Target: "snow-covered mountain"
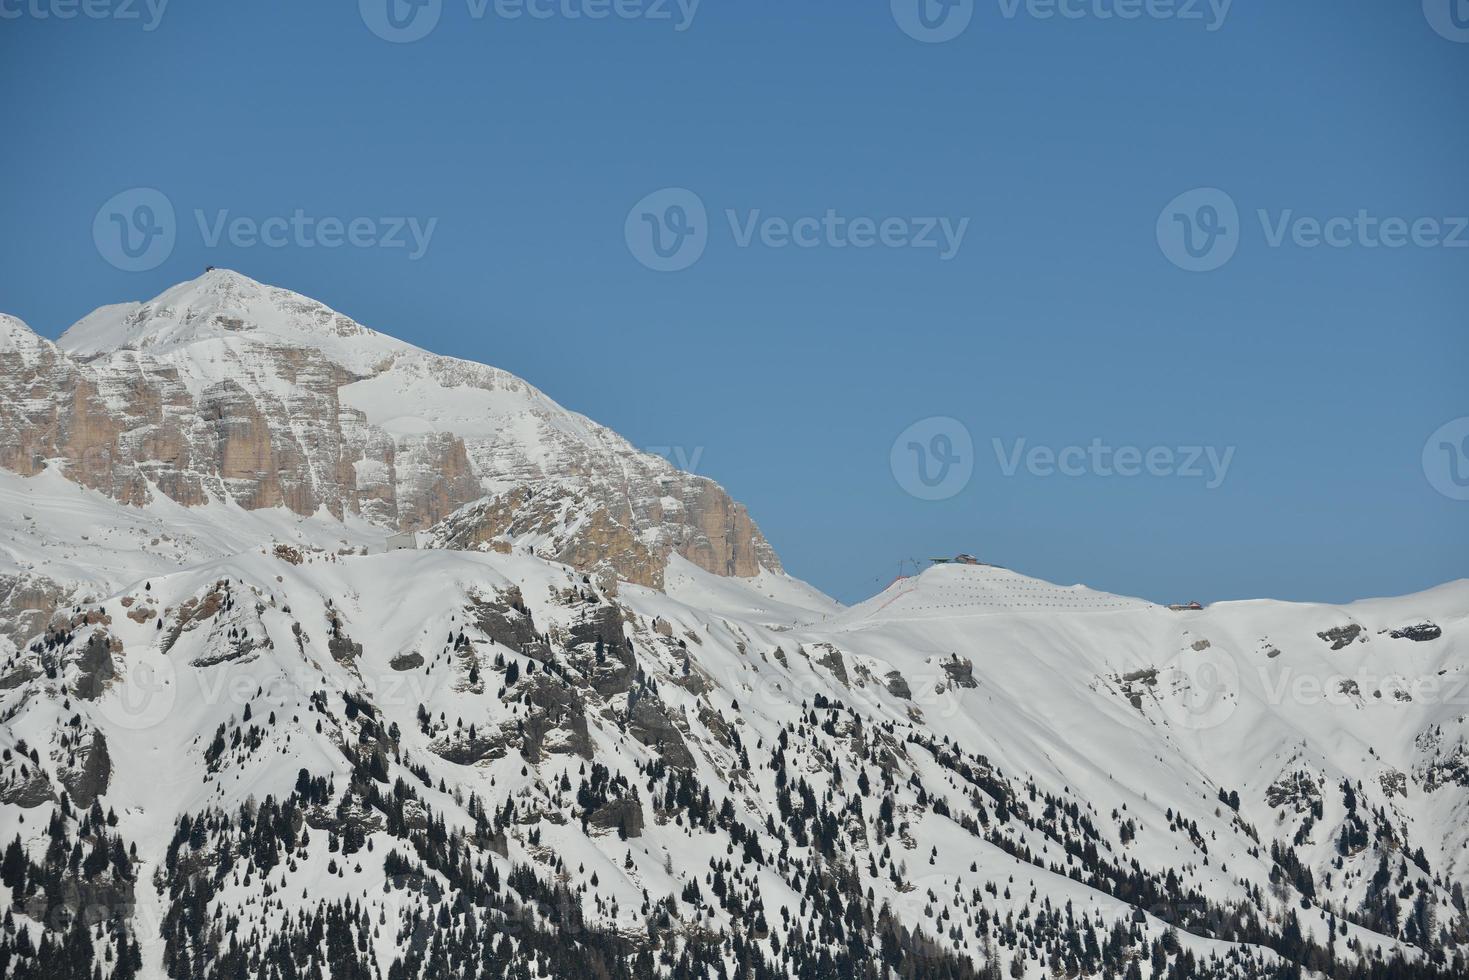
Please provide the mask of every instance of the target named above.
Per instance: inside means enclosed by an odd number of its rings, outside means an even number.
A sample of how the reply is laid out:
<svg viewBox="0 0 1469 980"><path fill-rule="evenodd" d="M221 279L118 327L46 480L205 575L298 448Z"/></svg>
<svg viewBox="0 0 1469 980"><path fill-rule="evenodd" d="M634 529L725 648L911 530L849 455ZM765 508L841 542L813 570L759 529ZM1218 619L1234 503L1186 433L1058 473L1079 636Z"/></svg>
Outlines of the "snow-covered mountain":
<svg viewBox="0 0 1469 980"><path fill-rule="evenodd" d="M289 294L216 272L145 305L98 310L52 346L13 321L3 322L5 465L0 480L0 975L22 977L909 977L1467 977L1469 580L1411 596L1332 606L1255 600L1182 611L985 565L940 564L848 609L783 574L754 529L738 532L689 502L721 491L665 468L506 374L424 354ZM420 493L461 450L475 497L437 514ZM302 461L273 483L237 461L263 431L276 460L293 444ZM424 549L382 553L383 532L409 512L425 514ZM116 455L96 474L81 464L107 432ZM363 476L373 440L392 479Z"/></svg>
<svg viewBox="0 0 1469 980"><path fill-rule="evenodd" d="M81 320L52 345L11 317L0 321L0 466L29 476L50 465L73 480L129 504L143 504L159 496L190 506L228 499L247 509L283 507L299 515L357 515L387 530L423 530L453 515L455 539L489 548L523 545L582 567L604 566L609 575L659 588L670 553L718 574L748 577L781 570L778 559L744 509L712 481L680 471L662 458L638 451L615 433L559 405L525 381L493 367L435 355L362 326L312 299L223 270L211 270L148 301L103 307Z"/></svg>

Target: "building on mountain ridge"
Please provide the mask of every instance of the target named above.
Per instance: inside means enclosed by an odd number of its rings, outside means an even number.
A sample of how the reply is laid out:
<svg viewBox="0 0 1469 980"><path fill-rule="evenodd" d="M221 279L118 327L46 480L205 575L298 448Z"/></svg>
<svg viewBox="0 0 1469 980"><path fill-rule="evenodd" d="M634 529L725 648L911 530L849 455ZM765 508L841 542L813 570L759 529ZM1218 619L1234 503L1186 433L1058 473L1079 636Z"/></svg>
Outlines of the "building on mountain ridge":
<svg viewBox="0 0 1469 980"><path fill-rule="evenodd" d="M971 554L965 553L960 553L952 557L935 557L929 559L932 564L961 564L975 566L982 566L990 564L981 561Z"/></svg>

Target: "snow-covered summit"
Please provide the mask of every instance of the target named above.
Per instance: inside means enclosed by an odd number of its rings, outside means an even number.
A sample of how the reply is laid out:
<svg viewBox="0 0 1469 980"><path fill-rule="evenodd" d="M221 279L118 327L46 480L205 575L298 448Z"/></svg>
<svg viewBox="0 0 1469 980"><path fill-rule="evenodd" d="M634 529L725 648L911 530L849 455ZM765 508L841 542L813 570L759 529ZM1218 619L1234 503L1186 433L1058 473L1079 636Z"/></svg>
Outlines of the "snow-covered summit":
<svg viewBox="0 0 1469 980"><path fill-rule="evenodd" d="M48 346L48 342L37 334L23 321L11 315L0 313L0 351L31 351Z"/></svg>
<svg viewBox="0 0 1469 980"><path fill-rule="evenodd" d="M192 280L176 284L148 302L129 302L102 306L66 330L56 343L78 357L91 357L123 349L145 351L158 355L204 341L231 337L317 348L345 365L361 365L364 369L387 357L418 348L372 330L314 300L290 290L265 285L233 270L215 268Z"/></svg>
<svg viewBox="0 0 1469 980"><path fill-rule="evenodd" d="M1149 608L1150 602L1093 590L1083 585L1061 586L998 566L985 564L939 563L914 575L898 578L879 594L846 610L836 622L853 627L874 620L925 618L944 618L1011 613L1063 614L1077 612L1097 612Z"/></svg>
<svg viewBox="0 0 1469 980"><path fill-rule="evenodd" d="M370 423L415 432L442 431L460 435L490 435L503 430L507 418L535 414L571 434L587 439L600 427L565 408L520 378L488 365L441 356L365 326L322 303L294 291L263 284L233 270L212 268L196 279L177 284L150 300L102 306L73 325L56 341L59 347L86 361L117 352L139 352L179 370L182 378L196 388L222 380L259 378L272 351L310 351L348 372L357 383L342 386L342 401L366 414Z"/></svg>
<svg viewBox="0 0 1469 980"><path fill-rule="evenodd" d="M0 465L28 475L52 459L74 480L128 503L144 503L159 493L187 506L230 500L248 509L280 506L300 514L358 515L387 530L428 528L478 501L485 504L455 526L457 537L475 547L510 548L533 526L566 562L658 586L671 553L716 574L754 577L781 564L745 510L710 480L680 471L661 457L639 451L614 432L561 405L524 380L491 366L434 354L368 327L308 297L219 268L147 300L100 307L65 332L47 358L0 380L0 437ZM553 513L527 513L523 505L554 499L567 502Z"/></svg>

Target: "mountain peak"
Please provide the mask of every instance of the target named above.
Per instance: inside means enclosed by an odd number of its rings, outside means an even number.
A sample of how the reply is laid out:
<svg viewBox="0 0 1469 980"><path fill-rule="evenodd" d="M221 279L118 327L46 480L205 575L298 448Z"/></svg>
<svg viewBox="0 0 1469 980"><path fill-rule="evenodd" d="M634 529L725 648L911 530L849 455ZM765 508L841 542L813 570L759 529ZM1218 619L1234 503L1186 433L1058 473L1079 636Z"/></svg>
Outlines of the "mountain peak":
<svg viewBox="0 0 1469 980"><path fill-rule="evenodd" d="M37 334L23 321L9 314L0 313L0 350L29 350L43 345L47 342Z"/></svg>
<svg viewBox="0 0 1469 980"><path fill-rule="evenodd" d="M103 306L81 319L62 335L57 345L78 357L89 358L124 349L161 354L202 342L239 337L274 345L315 347L355 369L391 354L417 349L370 329L322 303L287 289L266 285L231 269L210 268L197 278L181 282L148 301Z"/></svg>
<svg viewBox="0 0 1469 980"><path fill-rule="evenodd" d="M58 438L77 429L44 421L75 410L73 401L28 400L25 418L0 416L0 452L10 440L16 465L29 474L39 460L62 458L90 485L122 500L143 504L159 494L189 506L230 499L248 510L282 507L304 517L324 510L340 520L357 514L381 528L427 530L470 503L484 504L453 530L466 547L490 550L529 547L584 570L609 571L628 581L661 589L666 563L676 554L717 575L747 577L780 570L780 562L745 509L709 479L681 472L509 373L485 364L436 355L373 330L311 298L225 269L211 269L148 300L103 307L76 323L58 342L58 374L45 380L50 390L69 391L82 379L97 393L85 444ZM30 391L41 373L16 371L9 391ZM111 459L112 466L85 468L84 459Z"/></svg>
<svg viewBox="0 0 1469 980"><path fill-rule="evenodd" d="M884 620L949 619L959 617L1001 615L1052 615L1146 609L1153 605L1143 600L1097 591L1080 584L1067 586L1032 577L998 565L958 563L937 564L911 576L901 577L877 595L846 610L835 622L854 627Z"/></svg>

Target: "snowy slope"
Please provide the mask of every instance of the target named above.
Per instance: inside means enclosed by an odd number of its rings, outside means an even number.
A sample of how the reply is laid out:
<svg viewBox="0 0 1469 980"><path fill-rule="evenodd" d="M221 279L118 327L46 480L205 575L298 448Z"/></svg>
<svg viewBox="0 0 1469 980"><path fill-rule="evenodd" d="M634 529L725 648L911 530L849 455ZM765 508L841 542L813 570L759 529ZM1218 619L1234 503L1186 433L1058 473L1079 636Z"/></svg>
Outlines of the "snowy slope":
<svg viewBox="0 0 1469 980"><path fill-rule="evenodd" d="M164 574L151 569L80 611L65 641L9 658L0 674L7 744L37 746L48 785L67 786L66 716L105 740L112 771L100 799L117 815L115 833L138 848L134 910L146 975L164 975L174 896L153 889L181 817L290 798L300 769L331 779L334 796L313 827L361 810L361 751L394 730L385 758L388 780L407 778L424 808L473 837L477 799L516 806L518 817L478 853L505 881L516 864L570 885L595 936L645 932L650 900L673 897L677 920L725 935L751 930L744 902L755 901L769 922L785 907L795 919L768 932L788 947L823 921L801 882L820 866L819 816L787 815L783 798L798 783L837 815L833 869L851 863L871 901L980 966L992 960L1027 976L1049 975L1060 937L1121 927L1146 949L1176 923L1179 947L1223 976L1268 976L1277 952L1212 940L1230 906L1277 925L1293 912L1306 938L1425 962L1424 955L1361 911L1379 861L1422 885L1445 937L1459 927L1453 886L1465 877L1464 773L1442 765L1463 744L1462 707L1421 687L1437 679L1447 692L1467 675L1469 581L1408 597L1333 607L1254 601L1187 614L987 568L939 566L848 612L807 609L809 596L720 592L733 582L685 566L664 592L627 584L605 596L571 567L524 555L435 551L350 556L321 551L281 556L263 545ZM384 889L383 854L411 850L390 828L368 819L364 847L347 859L315 836L268 876L289 906L263 905L242 864L219 881L210 902L266 934L292 928L284 911L340 901L366 902L369 921L406 922L432 909L421 889ZM582 825L576 788L593 762L627 778L638 817L630 833L624 808L612 828ZM667 771L688 771L734 821L703 825L665 799ZM18 831L38 862L52 802L0 804L7 839ZM763 857L733 851L740 878L723 877L734 907L711 895L709 872L729 857L734 825L762 829ZM1131 899L1112 872L1132 866L1169 884L1164 901ZM1340 782L1348 780L1371 843L1344 858L1336 843L1350 817ZM89 699L85 650L105 634L115 675ZM1275 841L1311 871L1314 897L1308 902L1269 851ZM1316 698L1297 681L1336 691L1342 678L1357 679L1361 697ZM383 932L371 955L385 973L403 949ZM1068 905L1078 920L1054 933L1036 912ZM1392 638L1391 631L1429 621L1442 632L1432 639ZM1083 844L1100 881L1070 877ZM12 760L0 783L13 796L21 778ZM1338 650L1330 630L1362 627ZM769 938L754 942L773 963L781 960ZM96 496L59 507L117 506ZM1407 860L1421 847L1429 874ZM1237 791L1238 813L1219 799Z"/></svg>

